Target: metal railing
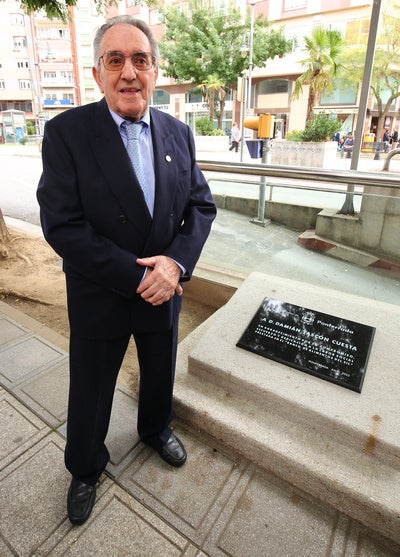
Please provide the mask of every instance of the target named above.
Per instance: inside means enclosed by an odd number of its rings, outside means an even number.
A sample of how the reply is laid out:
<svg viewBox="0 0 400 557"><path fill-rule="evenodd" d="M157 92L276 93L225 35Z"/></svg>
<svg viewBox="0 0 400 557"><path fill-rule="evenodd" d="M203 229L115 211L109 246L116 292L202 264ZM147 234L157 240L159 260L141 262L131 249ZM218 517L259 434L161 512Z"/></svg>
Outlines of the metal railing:
<svg viewBox="0 0 400 557"><path fill-rule="evenodd" d="M279 178L287 180L301 180L311 182L322 182L340 184L352 184L358 186L371 186L392 189L400 189L400 176L358 171L344 170L330 170L315 168L294 167L273 165L267 165L256 163L249 163L221 162L198 160L198 164L201 170L231 174L236 174L261 177L262 176Z"/></svg>
<svg viewBox="0 0 400 557"><path fill-rule="evenodd" d="M330 170L317 168L268 165L257 163L241 163L199 160L198 164L201 170L208 172L222 173L226 175L222 181L226 182L235 181L228 175L238 175L250 177L258 177L258 180L249 179L241 182L259 187L259 216L263 214L265 202L265 186L269 187L269 201L273 201L273 188L275 187L340 194L344 194L348 197L353 196L388 197L400 196L396 190L400 190L400 175L374 172L366 172L355 170ZM328 185L342 186L339 188L333 188ZM369 188L374 188L372 192ZM377 188L382 191L377 192ZM397 192L393 196L393 191Z"/></svg>

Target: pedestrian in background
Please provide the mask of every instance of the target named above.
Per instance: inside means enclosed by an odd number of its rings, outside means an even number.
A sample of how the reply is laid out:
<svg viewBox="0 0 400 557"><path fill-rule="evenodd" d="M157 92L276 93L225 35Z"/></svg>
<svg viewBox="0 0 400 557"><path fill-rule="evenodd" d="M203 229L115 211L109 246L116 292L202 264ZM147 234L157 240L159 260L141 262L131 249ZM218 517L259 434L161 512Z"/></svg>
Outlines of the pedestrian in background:
<svg viewBox="0 0 400 557"><path fill-rule="evenodd" d="M236 153L238 151L240 139L240 131L237 122L234 122L232 127L231 134L231 146L228 151L232 151L234 148Z"/></svg>

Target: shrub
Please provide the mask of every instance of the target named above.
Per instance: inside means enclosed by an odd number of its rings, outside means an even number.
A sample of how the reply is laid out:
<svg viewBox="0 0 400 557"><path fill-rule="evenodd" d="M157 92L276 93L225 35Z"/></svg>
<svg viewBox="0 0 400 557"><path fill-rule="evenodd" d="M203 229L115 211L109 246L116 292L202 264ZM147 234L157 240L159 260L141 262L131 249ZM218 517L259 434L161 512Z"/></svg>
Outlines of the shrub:
<svg viewBox="0 0 400 557"><path fill-rule="evenodd" d="M209 118L205 117L201 117L201 118L196 119L195 123L196 127L196 132L198 135L202 135L207 136L212 135L212 134L214 127L213 123Z"/></svg>
<svg viewBox="0 0 400 557"><path fill-rule="evenodd" d="M302 136L303 131L293 130L292 131L287 133L286 136L286 140L291 141L303 141Z"/></svg>
<svg viewBox="0 0 400 557"><path fill-rule="evenodd" d="M27 131L28 135L35 135L36 132L34 124L30 121L27 121L26 123Z"/></svg>
<svg viewBox="0 0 400 557"><path fill-rule="evenodd" d="M313 116L313 118L307 122L305 130L302 133L303 141L323 142L330 139L341 127L341 122L338 120L333 118L328 114L322 112Z"/></svg>
<svg viewBox="0 0 400 557"><path fill-rule="evenodd" d="M320 142L329 141L340 128L342 123L338 120L333 118L328 114L322 112L314 115L313 118L306 123L306 128L300 132L295 130L286 134L286 139L293 141L316 142Z"/></svg>
<svg viewBox="0 0 400 557"><path fill-rule="evenodd" d="M218 129L213 129L212 133L210 134L213 136L224 136L226 135L224 131L221 129L220 129L216 128Z"/></svg>

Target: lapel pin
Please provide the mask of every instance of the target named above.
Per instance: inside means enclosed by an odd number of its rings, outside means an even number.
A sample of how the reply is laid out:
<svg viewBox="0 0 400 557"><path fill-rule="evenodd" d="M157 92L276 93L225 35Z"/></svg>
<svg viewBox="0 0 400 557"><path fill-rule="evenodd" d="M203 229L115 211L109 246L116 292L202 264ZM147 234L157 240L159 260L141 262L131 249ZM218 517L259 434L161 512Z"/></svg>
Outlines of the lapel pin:
<svg viewBox="0 0 400 557"><path fill-rule="evenodd" d="M170 155L166 155L165 158L165 159L167 162L171 162L171 160L172 160Z"/></svg>

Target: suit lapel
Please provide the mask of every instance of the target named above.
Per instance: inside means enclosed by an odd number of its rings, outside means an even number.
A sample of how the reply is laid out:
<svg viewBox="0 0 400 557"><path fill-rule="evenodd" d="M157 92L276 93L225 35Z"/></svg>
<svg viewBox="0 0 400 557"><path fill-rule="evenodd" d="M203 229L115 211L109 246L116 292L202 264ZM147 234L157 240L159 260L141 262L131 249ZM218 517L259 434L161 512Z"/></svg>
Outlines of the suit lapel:
<svg viewBox="0 0 400 557"><path fill-rule="evenodd" d="M153 218L155 225L164 221L172 210L176 193L177 177L177 166L175 142L174 136L170 129L167 129L162 118L159 118L159 113L157 109L150 109L151 119L152 140L154 153L155 187L155 199L154 216Z"/></svg>

